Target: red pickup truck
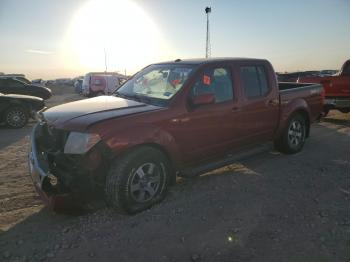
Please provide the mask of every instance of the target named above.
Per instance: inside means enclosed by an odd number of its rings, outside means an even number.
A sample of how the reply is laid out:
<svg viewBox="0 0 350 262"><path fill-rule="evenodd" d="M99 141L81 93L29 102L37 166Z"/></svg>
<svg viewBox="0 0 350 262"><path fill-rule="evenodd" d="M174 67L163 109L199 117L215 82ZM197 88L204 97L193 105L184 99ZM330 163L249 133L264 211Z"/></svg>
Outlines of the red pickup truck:
<svg viewBox="0 0 350 262"><path fill-rule="evenodd" d="M168 186L176 181L176 176L189 176L222 166L247 155L269 141L273 141L278 150L287 154L300 152L310 132L310 124L320 116L323 106L323 87L318 84L278 83L272 65L267 60L222 58L218 59L181 60L150 65L137 73L117 90L114 95L97 97L56 106L40 113L38 117L40 121L33 129L31 139L31 148L29 156L30 173L38 191L48 203L55 204L66 198L87 201L93 197L103 197L112 206L118 210L130 213L139 212L162 200L165 196Z"/></svg>
<svg viewBox="0 0 350 262"><path fill-rule="evenodd" d="M343 113L350 113L350 59L343 64L341 69L337 75L324 77L303 77L299 78L298 83L319 83L323 85L325 89L325 99L326 97L324 108L324 115L326 116L330 110L335 109L339 110Z"/></svg>

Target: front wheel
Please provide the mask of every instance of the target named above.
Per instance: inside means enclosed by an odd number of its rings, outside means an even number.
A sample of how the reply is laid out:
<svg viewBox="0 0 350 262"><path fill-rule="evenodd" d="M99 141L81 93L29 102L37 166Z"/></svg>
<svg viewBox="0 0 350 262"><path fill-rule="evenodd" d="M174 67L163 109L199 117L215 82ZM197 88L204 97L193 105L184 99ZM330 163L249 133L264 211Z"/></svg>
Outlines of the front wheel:
<svg viewBox="0 0 350 262"><path fill-rule="evenodd" d="M128 153L112 165L106 180L106 196L108 203L118 211L129 213L136 213L142 211L163 200L166 194L171 175L171 171L168 159L159 151L151 147L141 147Z"/></svg>
<svg viewBox="0 0 350 262"><path fill-rule="evenodd" d="M291 117L289 121L287 126L279 139L275 141L275 145L278 150L284 153L289 154L293 154L299 152L303 147L305 143L307 126L306 128L306 122L305 118L301 115L299 114L295 114L295 115Z"/></svg>
<svg viewBox="0 0 350 262"><path fill-rule="evenodd" d="M322 113L322 117L326 117L329 113L330 109L328 108L324 108L323 112Z"/></svg>

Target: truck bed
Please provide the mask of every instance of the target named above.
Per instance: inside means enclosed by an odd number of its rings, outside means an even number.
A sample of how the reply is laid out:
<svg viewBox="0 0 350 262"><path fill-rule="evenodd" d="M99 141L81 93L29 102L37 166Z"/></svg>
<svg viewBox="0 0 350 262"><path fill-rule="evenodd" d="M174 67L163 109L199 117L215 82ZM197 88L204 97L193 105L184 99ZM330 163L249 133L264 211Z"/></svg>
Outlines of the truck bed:
<svg viewBox="0 0 350 262"><path fill-rule="evenodd" d="M303 83L285 82L279 82L278 85L280 91L284 91L291 90L298 88L310 88L312 89L316 87L316 85L318 89L320 86L319 84L309 83Z"/></svg>
<svg viewBox="0 0 350 262"><path fill-rule="evenodd" d="M295 103L304 103L301 101L305 101L309 109L310 117L309 115L311 121L318 119L322 110L324 101L323 92L324 92L322 84L306 83L282 82L278 83L279 90L279 94L281 105L282 111L287 110L288 112L288 105Z"/></svg>

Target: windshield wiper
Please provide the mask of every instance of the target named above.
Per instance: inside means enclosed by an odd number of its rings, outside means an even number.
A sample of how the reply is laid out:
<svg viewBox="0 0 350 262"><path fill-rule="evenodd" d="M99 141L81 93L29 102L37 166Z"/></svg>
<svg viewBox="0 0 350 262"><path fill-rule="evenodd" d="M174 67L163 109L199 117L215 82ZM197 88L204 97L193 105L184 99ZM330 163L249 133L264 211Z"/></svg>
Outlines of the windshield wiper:
<svg viewBox="0 0 350 262"><path fill-rule="evenodd" d="M129 95L123 94L117 91L117 92L114 93L115 95L122 98L126 98L127 99L132 97Z"/></svg>
<svg viewBox="0 0 350 262"><path fill-rule="evenodd" d="M123 94L117 91L116 93L115 91L115 95L122 98L134 100L140 102L141 102L141 100L140 96L135 95Z"/></svg>
<svg viewBox="0 0 350 262"><path fill-rule="evenodd" d="M115 95L122 98L129 99L136 101L145 103L149 104L153 104L153 100L149 97L135 94L123 94L117 91L116 90Z"/></svg>

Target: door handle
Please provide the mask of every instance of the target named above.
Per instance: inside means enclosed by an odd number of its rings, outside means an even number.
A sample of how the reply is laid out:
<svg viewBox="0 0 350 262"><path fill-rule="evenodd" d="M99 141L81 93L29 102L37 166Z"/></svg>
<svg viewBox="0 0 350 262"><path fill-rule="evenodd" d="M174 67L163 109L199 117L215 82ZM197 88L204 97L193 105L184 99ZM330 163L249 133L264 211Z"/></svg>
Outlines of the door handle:
<svg viewBox="0 0 350 262"><path fill-rule="evenodd" d="M273 104L273 106L277 105L279 101L275 99L271 99L273 100L269 100L267 103L267 104L272 106Z"/></svg>

